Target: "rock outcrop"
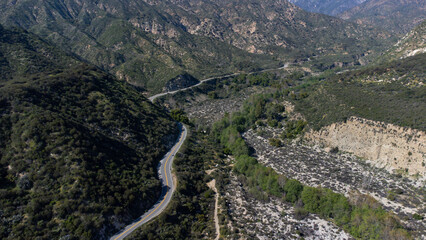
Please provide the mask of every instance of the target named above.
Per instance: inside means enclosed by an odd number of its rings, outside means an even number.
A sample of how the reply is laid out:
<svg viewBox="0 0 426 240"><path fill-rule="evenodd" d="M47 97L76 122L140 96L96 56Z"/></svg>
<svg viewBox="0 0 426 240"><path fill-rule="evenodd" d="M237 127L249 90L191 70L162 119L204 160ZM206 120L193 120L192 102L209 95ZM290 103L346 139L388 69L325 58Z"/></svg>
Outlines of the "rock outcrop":
<svg viewBox="0 0 426 240"><path fill-rule="evenodd" d="M322 145L325 147L338 147L339 150L352 153L358 156L369 160L375 165L379 167L384 167L390 171L401 171L411 174L409 175L419 174L424 177L426 172L425 163L426 165L426 134L422 131L380 122L373 121L356 117L351 117L346 122L336 123L324 127L318 131L311 131L305 134L305 139L312 143Z"/></svg>
<svg viewBox="0 0 426 240"><path fill-rule="evenodd" d="M187 73L183 73L185 74L181 74L172 79L167 82L164 88L165 91L173 91L192 86L197 84L198 82L199 84L199 80L198 80L189 74Z"/></svg>

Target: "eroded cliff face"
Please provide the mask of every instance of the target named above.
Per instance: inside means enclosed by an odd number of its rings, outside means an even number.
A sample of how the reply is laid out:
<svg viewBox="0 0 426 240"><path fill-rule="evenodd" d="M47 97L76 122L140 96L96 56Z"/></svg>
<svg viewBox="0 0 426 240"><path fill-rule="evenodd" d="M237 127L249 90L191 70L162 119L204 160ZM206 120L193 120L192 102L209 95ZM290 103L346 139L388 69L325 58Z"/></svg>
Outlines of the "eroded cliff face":
<svg viewBox="0 0 426 240"><path fill-rule="evenodd" d="M380 122L373 121L356 117L351 117L345 122L335 123L325 127L318 131L311 131L305 134L305 138L308 142L321 145L325 147L338 147L339 150L352 153L369 161L373 164L379 167L385 167L387 170L397 172L399 171L406 172L411 175L420 174L423 179L426 174L426 134L422 131Z"/></svg>

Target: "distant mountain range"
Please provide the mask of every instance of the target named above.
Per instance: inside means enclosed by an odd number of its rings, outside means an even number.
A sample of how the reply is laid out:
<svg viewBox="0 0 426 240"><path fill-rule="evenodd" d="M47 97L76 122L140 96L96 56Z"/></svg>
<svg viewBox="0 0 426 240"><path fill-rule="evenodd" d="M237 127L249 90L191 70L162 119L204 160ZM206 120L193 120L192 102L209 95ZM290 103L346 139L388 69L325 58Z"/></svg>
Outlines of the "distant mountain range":
<svg viewBox="0 0 426 240"><path fill-rule="evenodd" d="M376 26L396 34L403 34L409 32L414 27L426 19L426 1L422 0L369 0L343 13L339 14L340 18L361 24L371 26Z"/></svg>
<svg viewBox="0 0 426 240"><path fill-rule="evenodd" d="M327 14L328 15L335 16L360 4L366 1L367 0L288 0L292 3L293 3L301 8L311 12Z"/></svg>
<svg viewBox="0 0 426 240"><path fill-rule="evenodd" d="M415 26L422 22L426 17L426 2L421 0L288 0L291 2L305 10L312 12L321 13L338 17L347 20L368 26L374 26L379 27L387 31L398 34L403 34L408 32Z"/></svg>
<svg viewBox="0 0 426 240"><path fill-rule="evenodd" d="M112 0L99 1L55 0L22 0L0 2L0 22L8 26L18 26L35 33L84 60L114 74L119 78L144 88L151 93L160 92L169 80L183 73L188 73L198 78L243 70L249 70L277 66L286 60L315 55L332 55L334 59L346 55L352 61L367 51L383 50L388 44L391 36L385 32L351 23L332 17L307 12L286 1L234 0L230 1L214 0L210 1L194 0L132 0L128 1Z"/></svg>

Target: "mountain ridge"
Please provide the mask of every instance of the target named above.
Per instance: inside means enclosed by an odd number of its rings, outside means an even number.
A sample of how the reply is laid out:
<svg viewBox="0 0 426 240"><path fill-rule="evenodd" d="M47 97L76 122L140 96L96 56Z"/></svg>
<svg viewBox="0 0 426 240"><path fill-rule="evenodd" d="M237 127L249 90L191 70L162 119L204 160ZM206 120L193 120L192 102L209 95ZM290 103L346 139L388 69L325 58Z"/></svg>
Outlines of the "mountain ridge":
<svg viewBox="0 0 426 240"><path fill-rule="evenodd" d="M242 71L278 66L280 62L294 58L325 54L355 56L377 49L384 49L387 42L392 38L389 34L323 15L306 12L286 1L258 1L234 0L230 2L190 0L180 1L151 1L133 0L129 2L110 0L99 2L67 0L57 1L36 1L23 0L0 4L0 22L9 26L19 26L37 34L62 48L132 84L145 88L150 93L160 92L166 82L183 72L187 72L197 78L232 72Z"/></svg>
<svg viewBox="0 0 426 240"><path fill-rule="evenodd" d="M338 15L340 17L346 20L356 22L363 25L376 26L397 34L404 34L410 31L414 27L422 22L426 17L426 5L425 1L413 0L368 0L363 3Z"/></svg>
<svg viewBox="0 0 426 240"><path fill-rule="evenodd" d="M312 12L321 13L333 16L335 16L360 4L364 2L366 0L290 0L292 3L308 11Z"/></svg>

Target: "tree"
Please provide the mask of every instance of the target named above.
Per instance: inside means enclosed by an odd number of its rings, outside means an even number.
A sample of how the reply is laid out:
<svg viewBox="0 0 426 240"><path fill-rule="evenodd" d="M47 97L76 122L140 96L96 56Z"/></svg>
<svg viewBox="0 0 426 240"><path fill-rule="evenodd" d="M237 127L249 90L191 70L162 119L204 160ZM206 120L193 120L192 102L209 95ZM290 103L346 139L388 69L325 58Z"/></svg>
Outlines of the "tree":
<svg viewBox="0 0 426 240"><path fill-rule="evenodd" d="M210 91L208 94L209 98L212 99L217 99L218 97L217 93L214 91Z"/></svg>
<svg viewBox="0 0 426 240"><path fill-rule="evenodd" d="M284 190L286 193L286 200L293 203L297 201L300 197L301 193L303 190L303 185L298 181L294 179L289 179L284 186Z"/></svg>
<svg viewBox="0 0 426 240"><path fill-rule="evenodd" d="M171 110L170 114L173 119L179 122L186 123L184 124L189 124L189 118L187 117L185 112L181 109L175 109Z"/></svg>
<svg viewBox="0 0 426 240"><path fill-rule="evenodd" d="M302 200L304 204L304 207L307 211L316 213L320 210L319 209L321 202L321 190L317 188L309 187L305 186L302 192L301 197Z"/></svg>

